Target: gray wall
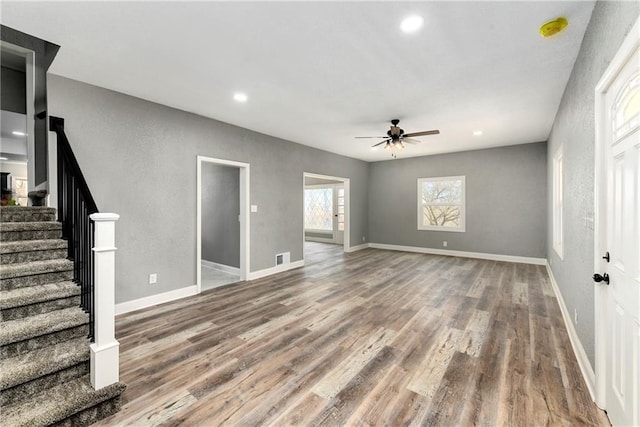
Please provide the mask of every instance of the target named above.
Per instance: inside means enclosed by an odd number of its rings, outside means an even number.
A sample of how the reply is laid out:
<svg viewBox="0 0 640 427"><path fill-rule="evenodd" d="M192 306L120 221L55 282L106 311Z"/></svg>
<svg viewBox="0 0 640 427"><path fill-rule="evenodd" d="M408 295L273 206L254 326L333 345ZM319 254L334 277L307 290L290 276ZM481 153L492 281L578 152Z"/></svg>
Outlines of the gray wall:
<svg viewBox="0 0 640 427"><path fill-rule="evenodd" d="M275 266L275 254L290 251L292 262L303 259L303 172L343 177L351 179L351 245L360 244L368 229L367 215L369 163L314 149L111 91L49 74L49 114L65 118L65 130L101 212L114 212L122 215L117 225L116 303L123 302L196 284L196 155L250 163L250 202L258 206L258 212L251 214L250 235L250 272ZM148 273L158 273L158 284L148 285Z"/></svg>
<svg viewBox="0 0 640 427"><path fill-rule="evenodd" d="M370 240L376 243L443 249L443 240L448 242L446 249L463 251L545 258L546 204L546 143L529 144L373 163L371 167L369 210ZM427 177L453 176L466 175L466 232L425 231L417 229L417 179Z"/></svg>
<svg viewBox="0 0 640 427"><path fill-rule="evenodd" d="M202 171L202 259L233 267L240 267L240 223L238 219L240 214L240 205L239 168L219 165L203 161Z"/></svg>
<svg viewBox="0 0 640 427"><path fill-rule="evenodd" d="M591 279L594 263L594 232L590 226L585 226L584 217L594 218L594 156L595 134L594 109L594 89L640 12L640 2L597 2L566 89L549 138L548 157L548 197L551 197L552 157L560 145L563 144L564 194L563 218L564 228L564 260L559 259L553 248L550 207L548 211L549 229L547 233L547 252L551 267L570 314L577 310L579 322L575 327L590 362L594 366L594 285Z"/></svg>
<svg viewBox="0 0 640 427"><path fill-rule="evenodd" d="M0 72L0 82L1 86L0 91L1 95L0 108L5 111L9 111L22 114L26 114L26 76L24 72L19 71L4 67L1 67Z"/></svg>

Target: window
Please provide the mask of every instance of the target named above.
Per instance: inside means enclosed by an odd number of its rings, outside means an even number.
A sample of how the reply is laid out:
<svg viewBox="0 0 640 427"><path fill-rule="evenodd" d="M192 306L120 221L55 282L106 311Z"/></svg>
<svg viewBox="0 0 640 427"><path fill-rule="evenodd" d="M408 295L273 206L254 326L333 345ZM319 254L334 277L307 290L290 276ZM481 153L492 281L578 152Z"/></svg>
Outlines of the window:
<svg viewBox="0 0 640 427"><path fill-rule="evenodd" d="M422 178L418 179L418 230L431 230L465 232L465 176L456 176L453 177Z"/></svg>
<svg viewBox="0 0 640 427"><path fill-rule="evenodd" d="M562 260L563 256L563 153L562 146L558 148L553 158L552 179L552 199L553 204L552 220L553 248Z"/></svg>
<svg viewBox="0 0 640 427"><path fill-rule="evenodd" d="M333 231L333 188L314 188L312 189L305 189L305 195L304 199L305 205L305 223L304 225L306 230L312 230Z"/></svg>

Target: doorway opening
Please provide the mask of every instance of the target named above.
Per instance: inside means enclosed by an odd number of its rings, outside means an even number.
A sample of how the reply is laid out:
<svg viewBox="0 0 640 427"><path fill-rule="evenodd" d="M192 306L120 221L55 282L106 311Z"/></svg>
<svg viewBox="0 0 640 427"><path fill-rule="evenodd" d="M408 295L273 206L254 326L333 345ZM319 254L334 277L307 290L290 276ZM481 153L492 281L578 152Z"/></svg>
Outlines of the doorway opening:
<svg viewBox="0 0 640 427"><path fill-rule="evenodd" d="M221 286L246 280L249 268L249 164L227 160L197 156L197 274L197 293Z"/></svg>
<svg viewBox="0 0 640 427"><path fill-rule="evenodd" d="M34 188L35 179L34 160L35 156L34 85L34 52L5 42L0 42L0 72L2 76L2 93L0 117L0 165L1 187L3 195L3 204L27 206L28 202L27 193Z"/></svg>
<svg viewBox="0 0 640 427"><path fill-rule="evenodd" d="M344 253L349 249L350 199L350 181L346 178L314 174L310 173L303 173L303 182L304 205L303 212L303 254L311 248L318 248L318 243L342 246Z"/></svg>

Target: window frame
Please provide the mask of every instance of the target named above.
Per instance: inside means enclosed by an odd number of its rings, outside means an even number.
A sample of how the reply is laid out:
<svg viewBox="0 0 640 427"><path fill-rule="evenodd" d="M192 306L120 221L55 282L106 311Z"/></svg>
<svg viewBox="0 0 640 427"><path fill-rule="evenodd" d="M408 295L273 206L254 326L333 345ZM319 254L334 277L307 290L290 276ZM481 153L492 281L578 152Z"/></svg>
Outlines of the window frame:
<svg viewBox="0 0 640 427"><path fill-rule="evenodd" d="M564 235L563 228L563 186L564 182L563 175L564 166L563 161L563 146L561 145L556 151L553 156L552 163L552 245L554 250L559 257L563 260L563 239Z"/></svg>
<svg viewBox="0 0 640 427"><path fill-rule="evenodd" d="M417 226L418 230L431 231L462 232L466 232L466 176L449 176L445 177L432 177L418 178L417 183ZM422 188L424 182L437 182L439 181L461 181L462 185L462 190L461 203L447 203L441 205L452 206L458 206L460 210L460 227L437 226L429 225L423 225L423 207L422 203L423 197ZM439 204L431 204L435 206Z"/></svg>

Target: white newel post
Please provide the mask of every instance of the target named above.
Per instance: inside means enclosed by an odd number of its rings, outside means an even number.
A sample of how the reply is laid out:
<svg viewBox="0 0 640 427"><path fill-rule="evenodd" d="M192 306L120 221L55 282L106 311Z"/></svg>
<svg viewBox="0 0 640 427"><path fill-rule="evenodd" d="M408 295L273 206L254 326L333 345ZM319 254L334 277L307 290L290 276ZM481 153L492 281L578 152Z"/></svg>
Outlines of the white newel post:
<svg viewBox="0 0 640 427"><path fill-rule="evenodd" d="M97 213L90 216L95 225L94 232L94 302L94 323L95 332L94 336L95 342L91 344L90 375L92 386L97 390L119 381L119 343L115 338L115 222L119 219L119 215L112 213Z"/></svg>

